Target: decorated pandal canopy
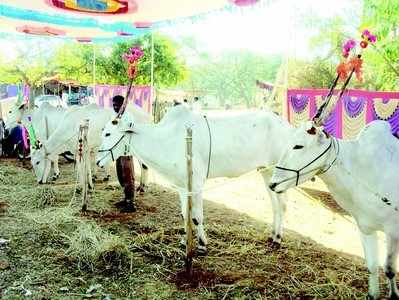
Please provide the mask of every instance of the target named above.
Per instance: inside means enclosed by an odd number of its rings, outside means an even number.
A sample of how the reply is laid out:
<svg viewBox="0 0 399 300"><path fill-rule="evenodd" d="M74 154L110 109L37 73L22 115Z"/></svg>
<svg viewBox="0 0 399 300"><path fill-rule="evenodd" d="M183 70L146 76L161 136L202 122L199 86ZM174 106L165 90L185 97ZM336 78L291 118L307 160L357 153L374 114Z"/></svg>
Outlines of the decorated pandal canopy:
<svg viewBox="0 0 399 300"><path fill-rule="evenodd" d="M346 94L337 102L333 111L325 123L325 130L336 137L346 139L355 138L356 136L365 125L374 120L387 120L391 125L393 134L399 135L399 92L380 92L356 90L348 90ZM317 109L321 104L328 91L316 89L292 89L287 91L287 118L294 126L298 126L301 122L311 119L315 114Z"/></svg>
<svg viewBox="0 0 399 300"><path fill-rule="evenodd" d="M179 21L194 20L209 14L216 13L226 10L231 10L244 6L259 4L262 0L29 0L1 0L0 5L0 37L26 38L30 36L48 36L67 39L75 39L82 42L94 42L113 41L145 33L153 29L158 29L172 24Z"/></svg>

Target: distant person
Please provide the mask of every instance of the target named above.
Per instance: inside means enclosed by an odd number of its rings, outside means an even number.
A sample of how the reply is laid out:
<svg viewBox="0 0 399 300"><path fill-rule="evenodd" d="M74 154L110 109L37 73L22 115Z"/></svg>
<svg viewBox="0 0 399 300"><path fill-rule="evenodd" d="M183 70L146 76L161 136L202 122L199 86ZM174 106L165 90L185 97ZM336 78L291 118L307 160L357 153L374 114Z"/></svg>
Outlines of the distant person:
<svg viewBox="0 0 399 300"><path fill-rule="evenodd" d="M193 105L192 110L196 112L200 112L202 109L201 104L198 97L194 97Z"/></svg>
<svg viewBox="0 0 399 300"><path fill-rule="evenodd" d="M119 183L123 187L124 191L124 199L114 204L121 209L121 212L136 212L135 198L134 171L134 164L132 156L120 156L116 161L116 170ZM112 101L114 112L118 113L124 102L124 96L118 95L113 97Z"/></svg>

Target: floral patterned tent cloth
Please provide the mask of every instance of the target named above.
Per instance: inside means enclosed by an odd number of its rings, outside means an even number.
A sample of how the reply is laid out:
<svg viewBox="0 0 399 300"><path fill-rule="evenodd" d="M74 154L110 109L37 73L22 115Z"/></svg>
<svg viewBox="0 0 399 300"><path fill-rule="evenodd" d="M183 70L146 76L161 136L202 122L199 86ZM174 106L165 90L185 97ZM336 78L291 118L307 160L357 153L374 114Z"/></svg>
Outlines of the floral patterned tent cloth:
<svg viewBox="0 0 399 300"><path fill-rule="evenodd" d="M380 92L360 90L348 90L336 104L325 124L326 131L338 138L347 139L355 138L356 136L365 125L374 120L385 120L390 123L394 134L399 134L399 92ZM288 121L295 126L306 120L310 120L315 114L317 109L322 102L324 97L328 91L324 89L291 89L287 91L287 109L286 113Z"/></svg>

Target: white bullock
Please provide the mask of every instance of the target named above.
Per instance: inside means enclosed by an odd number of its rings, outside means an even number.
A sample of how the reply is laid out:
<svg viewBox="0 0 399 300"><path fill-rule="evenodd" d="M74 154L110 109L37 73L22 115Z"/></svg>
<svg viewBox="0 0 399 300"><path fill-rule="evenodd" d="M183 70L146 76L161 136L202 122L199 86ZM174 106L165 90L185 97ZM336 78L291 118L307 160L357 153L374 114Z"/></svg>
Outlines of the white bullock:
<svg viewBox="0 0 399 300"><path fill-rule="evenodd" d="M395 281L396 273L396 264L399 248L399 141L391 134L390 125L384 121L374 121L366 126L360 133L355 141L339 141L335 138L328 135L320 128L309 122L297 129L293 139L291 139L275 170L269 188L279 193L306 181L317 175L326 183L334 198L340 206L353 216L359 228L369 274L369 296L373 299L379 298L377 230L385 233L387 240L387 255L384 269L389 281L391 299L399 299L399 296Z"/></svg>
<svg viewBox="0 0 399 300"><path fill-rule="evenodd" d="M67 112L62 120L59 120L59 125L51 135L48 140L42 142L40 149L34 152L31 159L39 177L39 182L46 183L50 169L50 162L57 158L58 154L63 152L67 149L72 149L74 155L77 150L79 127L83 120L88 119L89 123L88 139L90 151L96 152L101 142L101 132L105 125L115 114L111 109L98 107L95 103L89 105L80 107ZM150 123L150 116L141 109L135 105L128 105L127 110L131 113L142 123ZM140 190L144 190L147 178L147 171L146 167L142 165L141 173ZM89 184L92 188L92 183L90 180Z"/></svg>
<svg viewBox="0 0 399 300"><path fill-rule="evenodd" d="M215 117L206 118L192 112L182 105L170 109L158 125L143 125L136 122L133 116L127 117L125 112L124 119L107 123L102 135L102 145L97 157L97 164L101 166L127 153L134 154L150 167L154 169L178 187L181 205L181 212L184 219L186 214L186 193L187 175L185 154L186 148L185 144L186 126L193 126L193 221L196 226L199 247L198 251L206 251L207 242L204 227L202 191L207 178L226 177L236 177L259 168L267 188L271 174L265 167L275 164L291 135L291 126L274 113L264 112L245 113L233 116ZM267 189L272 202L274 216L272 240L277 244L281 243L283 215L285 210L286 194L278 195Z"/></svg>
<svg viewBox="0 0 399 300"><path fill-rule="evenodd" d="M7 118L6 127L8 130L20 123L27 128L31 124L35 131L36 138L41 142L45 141L53 133L66 112L68 109L55 107L46 102L38 108L31 109L27 103L14 105L10 110ZM58 178L60 173L58 165L58 156L53 161L53 171L54 169L53 179ZM38 177L37 171L34 164L33 166L35 173ZM47 118L47 127L46 129L45 118ZM32 118L30 122L28 118ZM38 181L40 181L39 177Z"/></svg>

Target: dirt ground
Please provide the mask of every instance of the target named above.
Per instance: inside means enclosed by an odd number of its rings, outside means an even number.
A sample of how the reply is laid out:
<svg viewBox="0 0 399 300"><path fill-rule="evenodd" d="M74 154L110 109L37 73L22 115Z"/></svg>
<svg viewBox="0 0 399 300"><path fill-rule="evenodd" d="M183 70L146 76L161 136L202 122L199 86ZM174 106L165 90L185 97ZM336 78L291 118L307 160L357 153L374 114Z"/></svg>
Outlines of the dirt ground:
<svg viewBox="0 0 399 300"><path fill-rule="evenodd" d="M204 195L206 224L209 243L207 256L194 258L195 279L187 283L182 276L184 250L179 245L181 229L177 193L169 189L164 181L154 173L150 174L151 183L146 194L137 197L138 211L133 214L122 214L112 205L122 197L121 189L113 183L98 183L91 197L90 210L86 215L72 209L80 206L79 196L74 192L74 170L71 164L61 165L62 176L57 183L38 188L30 169L12 161L1 161L0 167L0 296L5 299L85 299L298 299L363 299L367 289L367 271L364 266L356 230L349 217L336 207L320 182L309 184L296 191L290 191L283 244L279 250L266 242L271 232L271 206L267 198L262 180L257 174L250 174L234 180L220 179L208 181Z"/></svg>

